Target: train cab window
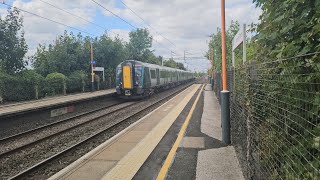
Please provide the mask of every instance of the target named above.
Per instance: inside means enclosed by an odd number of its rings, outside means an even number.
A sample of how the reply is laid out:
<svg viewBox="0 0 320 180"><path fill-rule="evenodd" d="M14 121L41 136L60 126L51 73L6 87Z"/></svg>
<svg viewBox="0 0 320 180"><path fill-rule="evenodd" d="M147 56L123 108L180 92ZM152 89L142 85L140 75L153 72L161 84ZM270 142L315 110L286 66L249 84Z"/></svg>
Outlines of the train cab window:
<svg viewBox="0 0 320 180"><path fill-rule="evenodd" d="M142 77L141 79L142 75L142 67L140 66L136 66L135 69L135 79L137 82L137 83L141 84L142 82Z"/></svg>
<svg viewBox="0 0 320 180"><path fill-rule="evenodd" d="M118 85L120 83L122 70L121 67L122 66L117 66L116 71L116 84Z"/></svg>
<svg viewBox="0 0 320 180"><path fill-rule="evenodd" d="M150 70L151 74L151 79L156 79L156 71L154 70Z"/></svg>

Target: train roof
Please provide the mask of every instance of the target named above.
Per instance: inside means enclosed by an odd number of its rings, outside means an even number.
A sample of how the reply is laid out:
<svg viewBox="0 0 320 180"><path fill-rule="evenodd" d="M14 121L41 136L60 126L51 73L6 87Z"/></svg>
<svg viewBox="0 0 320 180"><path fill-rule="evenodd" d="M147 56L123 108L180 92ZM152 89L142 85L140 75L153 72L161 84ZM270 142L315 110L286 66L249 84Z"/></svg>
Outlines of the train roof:
<svg viewBox="0 0 320 180"><path fill-rule="evenodd" d="M139 61L135 60L126 60L123 62L127 62L129 61L137 63L147 67L156 68L169 70L182 72L186 72L193 73L190 71L186 71L179 69L169 67L165 66L158 65L144 62Z"/></svg>

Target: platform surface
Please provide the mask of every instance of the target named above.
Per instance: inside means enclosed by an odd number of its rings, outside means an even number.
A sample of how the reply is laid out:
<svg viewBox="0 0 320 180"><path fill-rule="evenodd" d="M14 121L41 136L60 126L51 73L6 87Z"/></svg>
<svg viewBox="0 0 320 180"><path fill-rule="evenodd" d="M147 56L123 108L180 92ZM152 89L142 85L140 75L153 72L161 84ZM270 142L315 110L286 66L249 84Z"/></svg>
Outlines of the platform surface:
<svg viewBox="0 0 320 180"><path fill-rule="evenodd" d="M196 170L196 180L206 180L210 179L221 180L243 180L244 178L240 166L239 162L236 156L235 150L233 146L224 146L217 148L209 148L198 151L197 165ZM201 132L212 138L221 144L222 139L221 120L221 114L220 106L216 97L211 89L210 85L207 85L204 92L204 104L202 116L201 121Z"/></svg>
<svg viewBox="0 0 320 180"><path fill-rule="evenodd" d="M199 88L199 84L191 86L161 106L130 126L116 136L110 139L67 167L50 178L51 179L75 179L79 180L88 179L132 179L149 156L156 147L168 130Z"/></svg>
<svg viewBox="0 0 320 180"><path fill-rule="evenodd" d="M103 96L114 93L116 89L109 89L107 90L96 91L94 92L82 93L71 95L54 97L37 100L28 101L19 103L15 103L6 105L1 105L0 108L0 117L3 116L17 113L21 113L26 111L30 111L52 106L65 104L78 101L85 100L97 97Z"/></svg>

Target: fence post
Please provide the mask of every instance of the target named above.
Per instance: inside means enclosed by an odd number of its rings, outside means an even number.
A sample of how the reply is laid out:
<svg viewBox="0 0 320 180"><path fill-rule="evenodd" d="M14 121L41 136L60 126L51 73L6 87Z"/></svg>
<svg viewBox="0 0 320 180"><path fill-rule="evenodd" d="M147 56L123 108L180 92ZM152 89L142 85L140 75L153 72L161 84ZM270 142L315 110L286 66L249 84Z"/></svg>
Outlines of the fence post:
<svg viewBox="0 0 320 180"><path fill-rule="evenodd" d="M38 99L39 99L38 85L35 85L35 98Z"/></svg>
<svg viewBox="0 0 320 180"><path fill-rule="evenodd" d="M66 82L63 82L63 95L66 95Z"/></svg>
<svg viewBox="0 0 320 180"><path fill-rule="evenodd" d="M253 160L252 159L253 152L252 145L252 138L254 137L252 134L252 121L253 113L254 113L252 108L253 97L255 89L253 86L255 85L257 77L256 67L256 63L257 62L253 61L248 65L247 64L249 80L249 85L248 89L249 89L248 93L250 96L250 108L248 108L248 115L246 120L247 136L247 146L246 159L249 167ZM253 168L249 168L249 175L251 178L253 174L254 174L258 175L259 179L261 178L258 173L254 173L251 171L257 171L256 169L254 169L258 167ZM260 170L258 170L258 172L260 172Z"/></svg>

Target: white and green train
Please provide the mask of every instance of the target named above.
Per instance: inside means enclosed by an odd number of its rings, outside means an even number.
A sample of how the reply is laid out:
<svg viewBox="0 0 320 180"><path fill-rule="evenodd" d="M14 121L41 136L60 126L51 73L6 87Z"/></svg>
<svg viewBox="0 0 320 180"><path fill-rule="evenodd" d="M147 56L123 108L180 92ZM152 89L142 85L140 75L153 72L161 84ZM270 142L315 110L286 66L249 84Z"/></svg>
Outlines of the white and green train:
<svg viewBox="0 0 320 180"><path fill-rule="evenodd" d="M164 89L168 89L175 86L194 80L194 74L191 72L153 64L146 63L134 60L126 60L117 66L116 73L116 88L117 94L121 97L132 99L148 96L159 90Z"/></svg>

